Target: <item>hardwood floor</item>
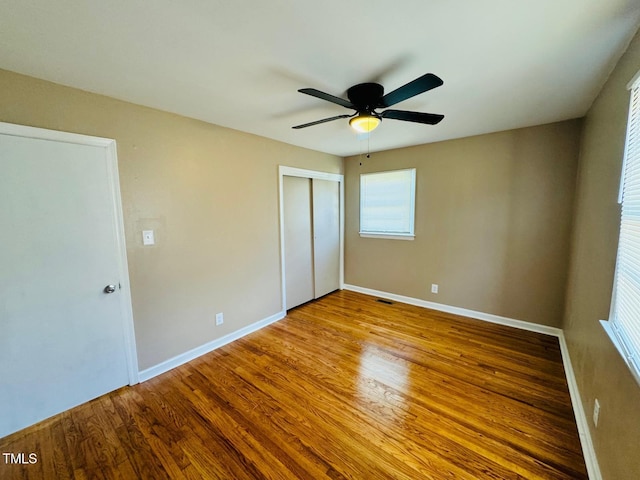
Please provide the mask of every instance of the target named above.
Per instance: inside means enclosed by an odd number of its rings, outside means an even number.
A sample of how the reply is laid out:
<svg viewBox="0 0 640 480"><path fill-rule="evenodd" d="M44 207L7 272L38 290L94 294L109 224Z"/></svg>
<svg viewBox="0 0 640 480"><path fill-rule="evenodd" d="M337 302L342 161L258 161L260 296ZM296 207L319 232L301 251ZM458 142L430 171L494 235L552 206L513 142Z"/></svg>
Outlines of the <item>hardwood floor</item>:
<svg viewBox="0 0 640 480"><path fill-rule="evenodd" d="M396 303L388 305L366 295L342 291L292 310L285 319L145 383L114 392L0 440L0 452L37 454L37 463L25 465L8 464L0 457L0 479L108 478L333 479L587 479L557 338Z"/></svg>

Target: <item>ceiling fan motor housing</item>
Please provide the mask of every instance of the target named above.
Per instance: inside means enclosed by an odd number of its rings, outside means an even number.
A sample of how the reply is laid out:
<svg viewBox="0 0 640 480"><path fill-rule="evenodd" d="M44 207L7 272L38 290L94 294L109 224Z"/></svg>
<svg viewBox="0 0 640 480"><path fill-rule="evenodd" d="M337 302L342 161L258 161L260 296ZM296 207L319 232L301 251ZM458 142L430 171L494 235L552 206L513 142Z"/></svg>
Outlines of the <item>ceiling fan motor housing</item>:
<svg viewBox="0 0 640 480"><path fill-rule="evenodd" d="M350 101L356 108L359 113L374 114L373 110L381 106L381 100L384 94L384 89L382 85L375 83L363 83L350 87L347 91L347 96Z"/></svg>

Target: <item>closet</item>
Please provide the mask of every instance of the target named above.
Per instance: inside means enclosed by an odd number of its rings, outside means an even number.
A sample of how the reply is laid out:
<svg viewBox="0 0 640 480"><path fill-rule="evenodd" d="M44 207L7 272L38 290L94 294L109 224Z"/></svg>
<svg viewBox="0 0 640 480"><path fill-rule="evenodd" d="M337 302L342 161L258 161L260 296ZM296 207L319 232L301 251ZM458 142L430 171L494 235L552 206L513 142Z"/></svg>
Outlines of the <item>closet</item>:
<svg viewBox="0 0 640 480"><path fill-rule="evenodd" d="M284 175L283 180L284 261L286 300L286 310L327 294L340 288L340 183L337 181Z"/></svg>

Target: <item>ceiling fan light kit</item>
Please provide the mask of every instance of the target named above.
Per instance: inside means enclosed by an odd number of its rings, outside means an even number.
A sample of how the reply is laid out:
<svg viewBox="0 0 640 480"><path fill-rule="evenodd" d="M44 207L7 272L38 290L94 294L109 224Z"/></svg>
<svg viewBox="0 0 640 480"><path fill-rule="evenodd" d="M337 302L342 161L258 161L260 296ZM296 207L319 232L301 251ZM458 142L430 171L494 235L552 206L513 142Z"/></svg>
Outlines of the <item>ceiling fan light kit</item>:
<svg viewBox="0 0 640 480"><path fill-rule="evenodd" d="M437 124L443 119L445 115L389 109L379 112L374 111L379 108L386 108L427 91L441 86L444 82L434 74L428 73L412 81L385 95L383 86L376 83L364 83L352 86L347 91L348 100L343 99L312 88L305 88L297 91L356 111L357 113L340 115L319 120L295 126L291 128L299 129L344 118L350 118L349 123L352 128L361 133L367 133L377 128L383 118L433 125Z"/></svg>
<svg viewBox="0 0 640 480"><path fill-rule="evenodd" d="M350 119L349 122L350 126L355 130L360 133L367 133L372 131L378 127L381 122L381 119L375 116L371 115L362 114L357 116Z"/></svg>

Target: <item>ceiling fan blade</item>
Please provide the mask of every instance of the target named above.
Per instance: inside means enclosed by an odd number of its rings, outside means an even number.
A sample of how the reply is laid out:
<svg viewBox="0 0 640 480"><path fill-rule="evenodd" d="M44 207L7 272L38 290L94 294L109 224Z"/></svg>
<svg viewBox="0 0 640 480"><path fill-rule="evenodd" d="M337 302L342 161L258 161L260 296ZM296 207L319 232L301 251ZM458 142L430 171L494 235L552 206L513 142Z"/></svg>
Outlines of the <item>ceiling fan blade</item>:
<svg viewBox="0 0 640 480"><path fill-rule="evenodd" d="M409 111L395 110L385 110L379 114L382 118L386 118L407 121L426 124L434 125L440 122L444 117L444 115Z"/></svg>
<svg viewBox="0 0 640 480"><path fill-rule="evenodd" d="M341 115L327 118L308 123L295 126L291 127L294 129L298 129L305 128L311 126L344 118L348 118L353 116L355 115L343 114L345 115Z"/></svg>
<svg viewBox="0 0 640 480"><path fill-rule="evenodd" d="M322 99L330 102L336 104L349 108L356 109L356 108L352 103L347 100L326 93L312 88L305 88L298 90L299 92Z"/></svg>
<svg viewBox="0 0 640 480"><path fill-rule="evenodd" d="M410 82L387 94L380 101L380 107L388 107L437 87L441 86L444 82L434 74L428 73Z"/></svg>

